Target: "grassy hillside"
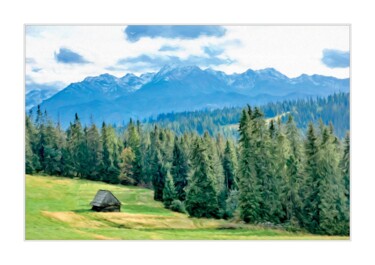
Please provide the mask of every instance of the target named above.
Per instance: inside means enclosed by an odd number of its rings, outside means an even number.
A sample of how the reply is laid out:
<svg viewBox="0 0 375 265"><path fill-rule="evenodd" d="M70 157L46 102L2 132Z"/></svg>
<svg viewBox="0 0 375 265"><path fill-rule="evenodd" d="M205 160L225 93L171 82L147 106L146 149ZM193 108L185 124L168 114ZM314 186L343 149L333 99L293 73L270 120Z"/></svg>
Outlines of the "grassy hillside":
<svg viewBox="0 0 375 265"><path fill-rule="evenodd" d="M184 214L176 213L163 208L163 204L153 200L153 191L141 188L113 185L91 181L52 177L26 175L26 239L114 239L241 239L348 239L348 237L332 237L290 232L241 224L237 224L222 220L201 219L191 218ZM98 213L90 210L90 203L98 189L110 189L122 203L121 213Z"/></svg>

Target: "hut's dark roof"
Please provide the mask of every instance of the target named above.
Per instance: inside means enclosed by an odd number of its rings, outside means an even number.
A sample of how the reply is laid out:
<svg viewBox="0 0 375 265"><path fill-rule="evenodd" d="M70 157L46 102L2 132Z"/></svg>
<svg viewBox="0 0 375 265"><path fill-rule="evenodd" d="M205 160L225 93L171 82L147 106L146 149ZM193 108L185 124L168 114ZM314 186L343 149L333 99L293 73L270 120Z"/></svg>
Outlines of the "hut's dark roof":
<svg viewBox="0 0 375 265"><path fill-rule="evenodd" d="M95 196L93 200L90 204L93 206L102 207L116 205L121 205L121 203L110 191L106 190L99 190Z"/></svg>

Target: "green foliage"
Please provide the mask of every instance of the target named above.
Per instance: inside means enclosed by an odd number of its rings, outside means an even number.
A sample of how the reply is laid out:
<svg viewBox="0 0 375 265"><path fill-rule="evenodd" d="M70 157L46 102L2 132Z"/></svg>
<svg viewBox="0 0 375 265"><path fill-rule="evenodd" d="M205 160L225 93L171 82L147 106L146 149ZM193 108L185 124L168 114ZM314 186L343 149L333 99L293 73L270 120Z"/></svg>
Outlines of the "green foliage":
<svg viewBox="0 0 375 265"><path fill-rule="evenodd" d="M186 210L184 204L179 200L173 200L169 208L170 210L181 213L186 213Z"/></svg>
<svg viewBox="0 0 375 265"><path fill-rule="evenodd" d="M192 159L191 174L189 178L187 189L185 205L187 212L194 217L198 217L217 218L219 215L219 206L217 196L217 191L215 187L213 161L209 159L210 147L201 139L197 139L193 146L192 155Z"/></svg>
<svg viewBox="0 0 375 265"><path fill-rule="evenodd" d="M95 124L93 123L90 127L89 129L85 130L85 135L86 157L86 177L87 179L96 180L100 180L100 170L102 159L102 144L100 140L100 135L98 130Z"/></svg>
<svg viewBox="0 0 375 265"><path fill-rule="evenodd" d="M315 133L314 127L312 123L310 123L307 133L307 138L305 142L305 148L306 162L305 169L306 181L304 187L304 196L303 200L305 201L304 206L304 220L302 220L304 226L310 231L314 233L319 233L319 228L321 196L319 188L321 184L322 177L319 173L318 168L321 153L317 152L319 151L318 147L319 147L318 139Z"/></svg>
<svg viewBox="0 0 375 265"><path fill-rule="evenodd" d="M343 156L341 160L341 168L343 176L344 182L345 191L345 195L347 199L348 203L348 207L349 206L350 198L350 135L348 131L344 140L344 151Z"/></svg>
<svg viewBox="0 0 375 265"><path fill-rule="evenodd" d="M133 168L135 156L133 151L132 151L131 147L126 147L128 148L124 148L121 154L121 158L120 169L120 183L124 185L132 185L136 184L133 177Z"/></svg>
<svg viewBox="0 0 375 265"><path fill-rule="evenodd" d="M224 184L225 182L226 190L229 191L237 188L237 182L236 184L237 176L237 157L233 143L227 139L226 143L223 160L223 167L225 179Z"/></svg>
<svg viewBox="0 0 375 265"><path fill-rule="evenodd" d="M152 159L151 166L152 178L152 182L154 190L154 199L158 201L162 201L163 199L163 192L165 184L165 180L167 172L167 170L164 165L163 159L160 151L156 150Z"/></svg>
<svg viewBox="0 0 375 265"><path fill-rule="evenodd" d="M239 162L239 181L238 185L239 189L239 206L241 219L248 223L250 222L255 223L261 220L260 212L261 194L260 188L256 176L255 164L254 141L251 136L253 128L252 111L249 106L248 111L243 110L239 128L240 134L240 156L241 158Z"/></svg>
<svg viewBox="0 0 375 265"><path fill-rule="evenodd" d="M141 147L140 132L141 130L139 122L135 125L132 120L131 118L130 121L128 125L125 137L125 144L126 146L131 148L134 154L134 158L132 162L133 163L132 168L132 177L135 183L136 184L140 184L142 181L142 160Z"/></svg>
<svg viewBox="0 0 375 265"><path fill-rule="evenodd" d="M175 186L174 185L173 179L168 169L165 181L165 183L163 191L163 202L165 207L168 208L170 207L172 203L176 198Z"/></svg>
<svg viewBox="0 0 375 265"><path fill-rule="evenodd" d="M237 190L230 190L228 197L226 201L225 218L233 218L238 208L239 202L239 191Z"/></svg>
<svg viewBox="0 0 375 265"><path fill-rule="evenodd" d="M339 164L340 158L336 150L335 136L331 134L333 130L331 132L328 128L324 128L322 138L320 149L321 154L319 164L319 174L321 177L321 182L319 188L319 195L321 199L319 207L320 211L319 222L320 233L332 235L336 234L347 235L349 234L349 211L346 197L345 196L345 189L344 180L340 172Z"/></svg>
<svg viewBox="0 0 375 265"><path fill-rule="evenodd" d="M181 137L180 142L177 137L174 142L173 153L173 158L171 171L173 178L174 183L177 196L177 197L180 201L184 201L186 197L185 188L187 184L187 181L189 169L188 160L188 156L184 147L184 139L182 138Z"/></svg>
<svg viewBox="0 0 375 265"><path fill-rule="evenodd" d="M248 106L241 114L239 126L239 143L235 143L232 138L224 137L220 133L214 138L210 136L212 132L203 133L203 138L195 133L186 133L178 137L169 129L154 126L153 130L144 129L139 122L130 121L124 132L115 127L103 123L100 132L93 123L88 127L82 128L78 115L66 131L62 130L59 124L54 125L45 112L38 109L35 119L31 113L26 116L25 163L26 172L32 174L48 174L102 181L113 184L136 185L154 189L154 200L163 202L165 207L181 212L187 211L191 217L224 218L240 218L247 223L264 223L286 227L290 229L300 229L315 233L334 235L349 235L350 183L350 138L348 134L342 144L332 123L328 127L322 118L317 130L311 122L306 134L301 133L296 124L293 113L272 119L266 119L261 109ZM328 102L340 102L341 95L336 95L326 101L317 101L323 105ZM308 104L317 104L310 100ZM224 115L231 115L228 110Z"/></svg>
<svg viewBox="0 0 375 265"><path fill-rule="evenodd" d="M289 152L286 155L286 169L285 178L283 182L282 191L282 196L283 206L285 210L285 214L286 222L290 222L296 224L303 219L302 214L302 207L303 203L301 198L303 197L302 188L304 184L303 166L305 162L304 157L301 135L300 134L291 115L289 115L285 130Z"/></svg>
<svg viewBox="0 0 375 265"><path fill-rule="evenodd" d="M317 123L321 118L324 124L333 123L335 129L334 133L340 138L345 137L345 132L349 130L350 120L349 109L350 111L350 97L349 93L336 93L325 98L321 97L307 99L289 100L267 104L259 107L266 118L273 118L281 115L282 123L288 120L288 113L292 115L298 128L304 131L307 129L309 122ZM237 126L242 114L242 107L233 107L214 110L201 110L185 112L161 114L155 119L150 118L147 122L146 127L151 127L155 124L163 128L167 128L179 135L193 132L202 135L207 132L212 136L220 134L227 138L233 138L238 139L239 135L237 130Z"/></svg>

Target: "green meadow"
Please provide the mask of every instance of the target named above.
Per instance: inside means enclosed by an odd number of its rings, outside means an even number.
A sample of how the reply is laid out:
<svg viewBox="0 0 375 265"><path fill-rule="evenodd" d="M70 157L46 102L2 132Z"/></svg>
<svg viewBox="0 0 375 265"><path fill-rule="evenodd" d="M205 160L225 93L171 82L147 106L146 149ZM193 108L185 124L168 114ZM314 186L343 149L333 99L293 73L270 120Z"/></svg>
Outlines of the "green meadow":
<svg viewBox="0 0 375 265"><path fill-rule="evenodd" d="M37 176L25 175L26 186L25 239L30 240L95 240L99 239L106 240L138 240L142 239L171 240L256 240L260 239L271 240L322 240L329 239L342 240L350 237L312 235L312 234L260 227L227 220L201 219L192 218L185 214L173 212L164 208L162 203L153 200L153 191L139 187L115 185L111 185L100 182L47 176ZM115 213L100 213L92 211L89 204L99 189L110 190L122 203L121 212Z"/></svg>

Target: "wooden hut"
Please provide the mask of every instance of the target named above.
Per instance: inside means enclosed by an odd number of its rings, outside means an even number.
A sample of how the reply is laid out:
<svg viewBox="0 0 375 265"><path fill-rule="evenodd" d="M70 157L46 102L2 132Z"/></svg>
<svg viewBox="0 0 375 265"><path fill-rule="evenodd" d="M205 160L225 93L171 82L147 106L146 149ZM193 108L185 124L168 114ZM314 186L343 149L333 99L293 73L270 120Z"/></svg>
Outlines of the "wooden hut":
<svg viewBox="0 0 375 265"><path fill-rule="evenodd" d="M99 190L90 204L91 206L92 204L92 210L99 212L120 212L121 207L121 203L110 191L106 190Z"/></svg>

